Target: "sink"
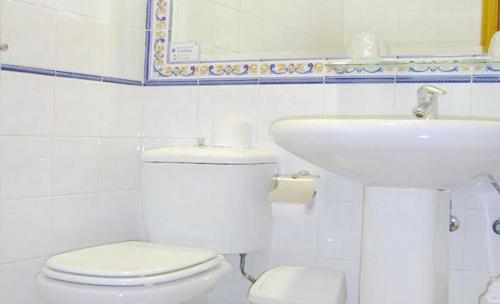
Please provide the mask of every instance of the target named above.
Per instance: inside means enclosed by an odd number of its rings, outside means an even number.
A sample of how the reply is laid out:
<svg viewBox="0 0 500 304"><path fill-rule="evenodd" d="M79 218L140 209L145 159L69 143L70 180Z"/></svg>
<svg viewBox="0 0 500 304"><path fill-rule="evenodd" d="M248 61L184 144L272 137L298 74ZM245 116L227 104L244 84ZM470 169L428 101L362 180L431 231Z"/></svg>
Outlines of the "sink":
<svg viewBox="0 0 500 304"><path fill-rule="evenodd" d="M490 120L440 120L425 120L389 118L367 118L311 117L300 117L279 120L271 126L271 135L277 144L294 154L320 167L370 186L382 186L432 189L445 188L457 184L480 174L500 171L500 121Z"/></svg>
<svg viewBox="0 0 500 304"><path fill-rule="evenodd" d="M389 304L412 303L425 304L448 303L448 256L450 209L450 197L448 191L441 190L460 183L478 175L500 171L500 121L488 120L443 119L439 120L421 120L401 118L323 117L303 117L282 119L273 124L270 131L275 142L288 151L320 167L364 184L363 218L360 285L360 304Z"/></svg>

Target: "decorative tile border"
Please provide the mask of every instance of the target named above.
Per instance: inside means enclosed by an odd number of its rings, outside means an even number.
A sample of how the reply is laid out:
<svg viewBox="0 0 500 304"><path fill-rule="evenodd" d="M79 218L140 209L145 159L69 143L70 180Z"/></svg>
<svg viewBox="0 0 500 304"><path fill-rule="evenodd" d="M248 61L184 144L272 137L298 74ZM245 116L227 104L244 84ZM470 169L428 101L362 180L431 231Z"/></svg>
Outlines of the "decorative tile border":
<svg viewBox="0 0 500 304"><path fill-rule="evenodd" d="M321 83L320 79L325 83L416 83L423 82L446 83L457 83L470 82L472 74L500 74L500 64L490 64L484 57L472 56L464 56L452 58L429 56L420 58L389 58L378 64L354 65L348 63L348 59L304 59L282 60L227 61L208 63L201 62L188 64L169 64L169 48L171 43L172 31L173 0L148 0L146 37L145 83L152 86L156 82L171 85L180 80L198 80L198 85L267 84ZM184 81L178 84L185 85ZM415 76L426 76L421 78Z"/></svg>
<svg viewBox="0 0 500 304"><path fill-rule="evenodd" d="M41 75L140 86L198 86L230 85L311 84L379 84L402 83L500 83L500 63L490 63L485 57L465 56L450 58L429 56L421 58L388 58L377 64L350 64L346 58L322 59L260 60L244 62L236 61L184 64L169 64L169 48L172 30L172 4L174 0L147 0L145 34L144 80L140 81L110 77L6 64L0 65L1 70Z"/></svg>

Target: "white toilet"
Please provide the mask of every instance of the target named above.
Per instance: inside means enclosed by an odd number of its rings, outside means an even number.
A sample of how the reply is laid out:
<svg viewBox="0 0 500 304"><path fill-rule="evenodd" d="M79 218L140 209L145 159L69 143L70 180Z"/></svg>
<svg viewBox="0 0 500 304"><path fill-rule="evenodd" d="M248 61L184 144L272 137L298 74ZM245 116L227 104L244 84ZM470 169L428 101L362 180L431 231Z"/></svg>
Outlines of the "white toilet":
<svg viewBox="0 0 500 304"><path fill-rule="evenodd" d="M206 303L206 296L231 268L221 254L236 254L266 249L269 244L269 232L271 228L271 213L267 195L275 170L276 156L270 153L257 150L229 148L201 147L174 147L146 151L142 157L142 207L148 242L126 242L83 249L57 255L49 258L36 280L37 288L42 299L49 304L197 304Z"/></svg>
<svg viewBox="0 0 500 304"><path fill-rule="evenodd" d="M268 248L271 228L271 209L267 196L273 177L277 160L275 155L263 151L247 149L203 147L176 147L150 150L143 153L141 178L142 182L142 207L148 242L125 242L82 249L50 257L36 279L37 288L42 299L49 304L206 304L206 297L231 268L221 254L236 254L262 250ZM344 273L329 270L298 267L277 267L263 274L250 290L249 299L253 304L344 304L346 300Z"/></svg>

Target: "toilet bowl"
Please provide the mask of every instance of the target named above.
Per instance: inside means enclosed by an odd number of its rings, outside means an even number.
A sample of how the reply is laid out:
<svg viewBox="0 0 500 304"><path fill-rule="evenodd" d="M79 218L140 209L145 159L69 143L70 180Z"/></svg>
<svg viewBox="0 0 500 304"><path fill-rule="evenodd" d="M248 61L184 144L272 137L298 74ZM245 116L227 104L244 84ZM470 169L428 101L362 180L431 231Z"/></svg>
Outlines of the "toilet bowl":
<svg viewBox="0 0 500 304"><path fill-rule="evenodd" d="M41 272L36 278L36 282L40 296L47 304L138 304L200 304L204 303L205 296L216 286L222 276L230 271L230 267L223 257L212 250L172 246L140 242L124 242L79 250L54 256L47 261Z"/></svg>

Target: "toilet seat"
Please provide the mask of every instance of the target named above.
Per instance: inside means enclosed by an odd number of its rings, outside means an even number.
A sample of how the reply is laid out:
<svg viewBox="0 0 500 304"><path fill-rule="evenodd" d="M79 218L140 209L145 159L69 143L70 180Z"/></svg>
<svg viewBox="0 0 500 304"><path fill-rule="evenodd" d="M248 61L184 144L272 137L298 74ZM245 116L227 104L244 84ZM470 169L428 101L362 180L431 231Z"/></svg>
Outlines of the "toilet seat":
<svg viewBox="0 0 500 304"><path fill-rule="evenodd" d="M124 242L119 243L83 249L54 256L48 260L42 270L42 274L51 279L72 283L100 286L145 286L166 283L194 276L219 266L225 259L213 250L173 246L141 242Z"/></svg>

